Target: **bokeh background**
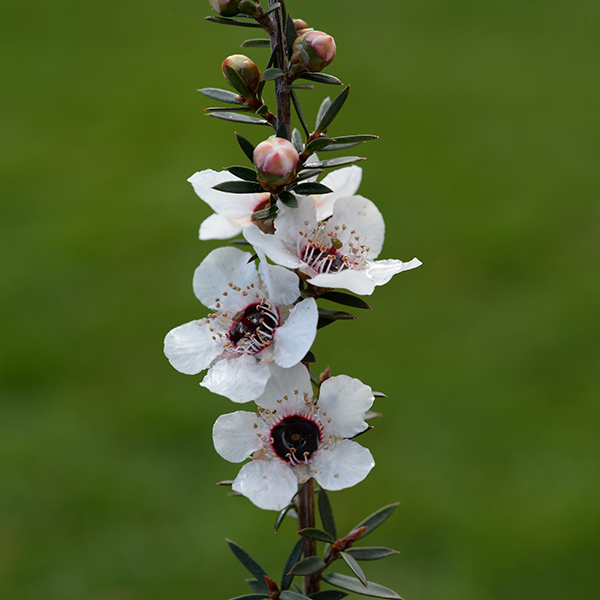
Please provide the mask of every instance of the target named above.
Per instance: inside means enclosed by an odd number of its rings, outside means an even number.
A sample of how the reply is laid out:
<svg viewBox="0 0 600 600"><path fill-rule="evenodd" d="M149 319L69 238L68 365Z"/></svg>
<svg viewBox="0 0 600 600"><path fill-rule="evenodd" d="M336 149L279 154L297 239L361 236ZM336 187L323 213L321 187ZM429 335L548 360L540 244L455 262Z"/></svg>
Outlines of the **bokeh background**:
<svg viewBox="0 0 600 600"><path fill-rule="evenodd" d="M407 600L489 600L556 597L586 599L599 596L600 521L599 350L600 150L599 2L592 0L404 0L400 2L289 0L290 13L335 36L339 55L328 70L353 86L351 96L331 133L378 133L382 138L358 149L367 157L361 192L379 205L388 222L384 257L420 258L425 264L377 290L370 300L375 310L322 330L314 347L320 367L355 376L388 395L375 406L384 416L361 442L373 451L378 464L365 483L331 496L341 531L386 503L402 502L391 520L368 540L402 550L399 556L365 566L369 577L400 592ZM243 498L229 498L214 482L234 477L238 468L215 455L210 434L215 417L236 408L170 367L162 353L162 338L170 328L207 313L190 290L193 270L216 244L198 242L197 226L210 213L185 180L197 170L245 163L229 124L202 116L209 101L194 90L207 86L225 87L219 63L256 31L207 24L208 1L176 0L4 0L0 9L1 331L0 484L0 597L10 600L103 600L226 599L249 591L241 580L247 575L225 545L226 536L238 541L277 579L295 535L291 520L274 536L274 513L259 511ZM339 89L321 86L300 96L311 123L322 98ZM265 129L239 125L236 129L256 143L266 135ZM263 65L267 51L252 48L247 53Z"/></svg>

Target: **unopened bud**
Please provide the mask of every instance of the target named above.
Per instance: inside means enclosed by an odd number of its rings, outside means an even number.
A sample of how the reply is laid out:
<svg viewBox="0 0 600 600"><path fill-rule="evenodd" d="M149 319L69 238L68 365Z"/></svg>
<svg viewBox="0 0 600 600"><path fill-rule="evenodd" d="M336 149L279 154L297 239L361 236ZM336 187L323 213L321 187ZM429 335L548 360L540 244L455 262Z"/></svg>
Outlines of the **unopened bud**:
<svg viewBox="0 0 600 600"><path fill-rule="evenodd" d="M293 180L296 174L296 167L299 157L295 148L292 143L285 139L276 137L272 137L262 142L256 146L253 157L259 183L266 189L272 190L289 183Z"/></svg>
<svg viewBox="0 0 600 600"><path fill-rule="evenodd" d="M293 53L291 59L291 70L296 73L304 71L314 72L318 72L331 63L335 56L336 52L336 47L335 40L329 34L310 29L305 31L294 40L293 49Z"/></svg>
<svg viewBox="0 0 600 600"><path fill-rule="evenodd" d="M259 3L252 0L209 0L212 8L220 15L226 17L234 16L240 13L250 15L254 15L262 11L262 9Z"/></svg>
<svg viewBox="0 0 600 600"><path fill-rule="evenodd" d="M304 20L300 19L293 19L293 21L296 31L298 35L302 35L308 28L307 24Z"/></svg>
<svg viewBox="0 0 600 600"><path fill-rule="evenodd" d="M243 55L233 55L226 58L222 64L222 70L225 77L228 78L224 67L228 66L236 72L244 82L251 92L255 92L260 84L262 74L260 70L252 60Z"/></svg>

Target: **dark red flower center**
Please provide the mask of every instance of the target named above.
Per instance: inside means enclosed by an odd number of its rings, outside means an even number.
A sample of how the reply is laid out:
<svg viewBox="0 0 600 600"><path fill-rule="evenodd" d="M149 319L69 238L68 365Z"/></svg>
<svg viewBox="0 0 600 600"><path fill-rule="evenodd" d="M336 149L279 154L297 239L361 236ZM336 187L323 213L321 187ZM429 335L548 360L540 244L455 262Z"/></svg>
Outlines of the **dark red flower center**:
<svg viewBox="0 0 600 600"><path fill-rule="evenodd" d="M228 332L228 336L231 342L237 347L251 353L256 353L271 344L275 330L279 323L279 318L276 310L265 303L259 303L250 305L236 316L235 321Z"/></svg>
<svg viewBox="0 0 600 600"><path fill-rule="evenodd" d="M271 430L271 443L273 448L279 457L294 464L307 461L317 449L321 440L320 430L317 424L310 420L296 415L285 418Z"/></svg>

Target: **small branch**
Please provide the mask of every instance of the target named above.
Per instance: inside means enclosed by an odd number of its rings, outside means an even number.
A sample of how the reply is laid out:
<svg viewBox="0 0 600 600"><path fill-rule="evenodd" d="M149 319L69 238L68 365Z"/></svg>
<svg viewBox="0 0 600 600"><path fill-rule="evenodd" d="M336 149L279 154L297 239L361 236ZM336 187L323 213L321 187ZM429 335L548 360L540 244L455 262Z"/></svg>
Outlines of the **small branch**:
<svg viewBox="0 0 600 600"><path fill-rule="evenodd" d="M311 528L315 528L314 486L314 481L312 478L304 484L297 496L298 522L299 529ZM320 590L320 573L304 576L303 594L307 596ZM316 540L309 539L305 539L303 553L303 558L306 558L317 555L317 551Z"/></svg>
<svg viewBox="0 0 600 600"><path fill-rule="evenodd" d="M274 66L287 73L287 60L285 48L284 27L282 16L282 12L281 7L269 14L272 33L270 33L270 47L275 56ZM291 113L290 90L284 89L287 82L285 77L281 77L275 81L275 90L277 106L277 123L275 130L277 131L283 122L285 125L287 139L291 139ZM278 0L268 0L269 7L275 4Z"/></svg>

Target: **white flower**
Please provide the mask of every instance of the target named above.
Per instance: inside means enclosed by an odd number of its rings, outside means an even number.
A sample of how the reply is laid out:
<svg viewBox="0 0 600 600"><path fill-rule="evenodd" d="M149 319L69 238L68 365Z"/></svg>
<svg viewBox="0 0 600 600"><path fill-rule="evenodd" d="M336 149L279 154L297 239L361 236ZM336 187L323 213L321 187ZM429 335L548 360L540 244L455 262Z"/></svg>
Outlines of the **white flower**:
<svg viewBox="0 0 600 600"><path fill-rule="evenodd" d="M204 319L192 321L171 330L165 338L164 352L172 365L181 373L196 374L205 369L209 369L201 385L236 402L247 402L261 395L270 376L269 365L272 361L283 367L290 367L300 362L310 348L315 338L318 315L315 299L303 300L294 305L299 297L299 280L294 273L261 260L257 271L250 254L230 246L212 251L195 271L193 285L195 294L204 305L215 311Z"/></svg>
<svg viewBox="0 0 600 600"><path fill-rule="evenodd" d="M219 191L212 189L215 185L228 181L241 180L227 171L217 172L209 169L194 174L187 180L192 184L197 195L213 209L214 214L208 217L201 225L199 234L200 240L219 239L228 239L241 233L248 225L252 224L251 216L255 211L268 208L269 198L269 193L237 194ZM353 195L359 187L363 170L356 166L352 166L337 170L329 174L323 179L322 183L332 189L334 193L312 196L317 202L317 218L321 220L331 216L333 204L337 198Z"/></svg>
<svg viewBox="0 0 600 600"><path fill-rule="evenodd" d="M256 400L260 410L256 413L240 411L220 416L213 427L213 439L217 452L229 462L242 462L251 456L253 460L243 466L233 483L233 489L249 498L257 507L269 510L280 510L289 504L298 489L298 484L313 478L326 490L338 490L353 486L364 479L375 464L370 451L349 439L366 430L365 413L372 405L374 398L371 388L356 379L343 375L330 378L322 384L318 400L314 400L309 374L304 365L300 364L287 370L271 365L272 375L262 396Z"/></svg>
<svg viewBox="0 0 600 600"><path fill-rule="evenodd" d="M264 234L254 224L245 229L244 236L256 249L262 251L275 263L304 273L310 283L318 287L331 288L343 288L358 294L371 294L376 286L387 283L396 273L420 266L421 262L415 258L408 262L393 259L375 260L381 251L384 239L385 227L382 215L372 201L357 195L337 199L333 207L333 214L327 222L318 219L314 198L303 200L296 209L280 208L280 213L274 222L275 235Z"/></svg>

